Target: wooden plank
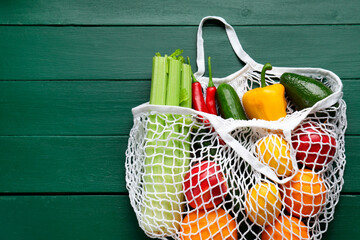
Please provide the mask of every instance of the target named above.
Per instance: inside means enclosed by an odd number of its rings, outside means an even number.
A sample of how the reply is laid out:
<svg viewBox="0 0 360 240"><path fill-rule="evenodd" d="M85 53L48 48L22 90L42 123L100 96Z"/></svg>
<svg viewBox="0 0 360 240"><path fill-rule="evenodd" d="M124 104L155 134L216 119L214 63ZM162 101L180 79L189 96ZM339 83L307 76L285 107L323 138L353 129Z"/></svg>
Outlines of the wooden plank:
<svg viewBox="0 0 360 240"><path fill-rule="evenodd" d="M44 81L31 82L15 81L0 81L0 123L0 135L111 135L128 134L133 123L132 117L131 108L148 101L150 92L150 81L124 81L119 82L115 81Z"/></svg>
<svg viewBox="0 0 360 240"><path fill-rule="evenodd" d="M18 240L42 240L49 239L50 235L52 240L74 239L83 240L91 240L148 239L139 227L134 213L130 206L128 196L0 196L0 222L3 229L2 236L5 239ZM340 196L340 200L335 212L335 218L330 224L327 232L323 238L324 240L341 239L356 239L360 232L359 228L353 226L358 220L360 213L360 195Z"/></svg>
<svg viewBox="0 0 360 240"><path fill-rule="evenodd" d="M81 240L107 240L130 239L146 239L145 235L137 225L135 215L132 211L129 202L128 196L2 196L0 199L0 209L2 213L0 217L0 222L3 228L2 235L3 239L21 240L25 239L30 240L45 240L50 238L53 240L76 239Z"/></svg>
<svg viewBox="0 0 360 240"><path fill-rule="evenodd" d="M118 192L127 193L125 182L125 153L127 146L128 136L120 136L118 137L0 137L0 157L1 161L0 174L0 193L36 193L40 192L44 193L49 192L56 193L61 192L70 193L83 192L81 193L94 192ZM360 153L360 136L346 136L346 150L347 162L345 171L343 192L360 192L360 183L358 180L358 173L360 169L358 162L358 157Z"/></svg>
<svg viewBox="0 0 360 240"><path fill-rule="evenodd" d="M146 27L91 27L7 26L0 26L0 51L2 55L0 62L0 80L68 80L75 79L79 80L104 79L149 79L151 75L151 60L155 52L170 53L179 48L184 49L184 55L190 57L195 62L196 46L195 42L197 27L176 27L166 26L158 27L154 26ZM342 78L358 78L358 67L360 63L360 25L317 25L315 26L241 26L235 28L245 50L257 61L261 63L270 62L275 66L304 67L319 67L331 70L336 73ZM214 77L222 77L239 70L243 64L237 59L229 44L222 27L211 25L204 28L205 51L212 56Z"/></svg>
<svg viewBox="0 0 360 240"><path fill-rule="evenodd" d="M148 101L150 92L150 81L0 81L0 136L3 135L46 135L50 136L59 135L115 135L128 134L133 123L132 117L131 108ZM360 87L360 81L356 80L344 80L344 98L347 104L347 112L349 124L347 134L360 134L360 124L358 120L360 116L359 104L360 98L358 91Z"/></svg>
<svg viewBox="0 0 360 240"><path fill-rule="evenodd" d="M343 98L346 103L346 107L347 121L348 124L346 132L348 134L360 134L360 122L357 120L360 119L360 111L357 110L358 106L358 104L360 101L360 97L357 93L360 88L360 81L358 80L343 80Z"/></svg>
<svg viewBox="0 0 360 240"><path fill-rule="evenodd" d="M9 192L13 193L22 192L106 192L126 192L125 181L125 151L127 147L127 137L0 137L0 156L2 164L0 170L0 192Z"/></svg>
<svg viewBox="0 0 360 240"><path fill-rule="evenodd" d="M43 0L39 0L35 2L31 2L24 0L19 0L15 1L0 1L0 24L83 24L87 25L91 24L120 25L197 25L202 17L210 15L216 15L225 17L233 24L247 25L256 24L344 24L359 23L360 19L358 13L360 9L359 1L353 0L336 1L335 0L304 2L285 0L241 1L233 0L227 1L225 6L222 2L211 0L206 2L185 0L181 1L169 1L165 0L155 1L133 1L123 0L119 1L91 0L79 0L75 2L70 0L53 0L49 1Z"/></svg>
<svg viewBox="0 0 360 240"><path fill-rule="evenodd" d="M345 139L345 146L346 162L344 179L343 192L360 192L359 174L358 174L360 170L360 166L358 161L360 153L360 137L358 136L347 136Z"/></svg>
<svg viewBox="0 0 360 240"><path fill-rule="evenodd" d="M324 240L337 239L357 239L360 233L360 229L357 227L355 227L359 221L358 217L360 216L360 195L347 195L345 196L341 196L338 204L336 208L334 216L334 220L330 223L328 227L328 231L324 234L323 238Z"/></svg>

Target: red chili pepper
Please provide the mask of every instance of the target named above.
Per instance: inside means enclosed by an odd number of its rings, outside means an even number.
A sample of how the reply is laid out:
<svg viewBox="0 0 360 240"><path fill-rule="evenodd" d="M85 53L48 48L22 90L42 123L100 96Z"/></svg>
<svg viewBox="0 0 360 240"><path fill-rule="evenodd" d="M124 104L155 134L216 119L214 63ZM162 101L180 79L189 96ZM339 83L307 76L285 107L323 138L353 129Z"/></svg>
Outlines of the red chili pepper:
<svg viewBox="0 0 360 240"><path fill-rule="evenodd" d="M209 56L208 60L209 76L209 81L207 89L206 102L207 107L210 114L218 115L216 105L215 94L216 96L216 88L213 83L212 79L211 64L211 59Z"/></svg>
<svg viewBox="0 0 360 240"><path fill-rule="evenodd" d="M192 74L193 81L192 86L192 98L193 108L198 111L214 114L213 112L209 112L209 109L207 105L204 100L201 84L197 81L194 75ZM209 95L208 91L209 87L208 85L207 92L207 96L210 96L209 98L210 104L211 107L215 108L215 115L217 115L215 100L215 96L216 90L215 86L210 86L210 95ZM204 119L204 117L200 116L199 117L203 120L201 120L206 126L210 126L210 123L208 119ZM225 145L225 143L219 136L219 140L220 144ZM210 131L214 132L215 130L212 126ZM190 64L190 61L188 57L188 64ZM211 81L212 83L212 78Z"/></svg>
<svg viewBox="0 0 360 240"><path fill-rule="evenodd" d="M207 107L210 114L218 115L217 111L216 102L216 88L214 84L213 83L212 76L211 63L211 59L209 55L208 60L209 77L209 81L207 89L206 102ZM226 144L219 135L219 143L223 145L225 145ZM212 127L211 131L213 132L215 131Z"/></svg>
<svg viewBox="0 0 360 240"><path fill-rule="evenodd" d="M209 111L205 103L201 85L196 79L193 73L192 74L192 80L193 78L192 87L192 101L193 107L195 110L207 113L209 113ZM188 57L188 64L190 64L190 61Z"/></svg>
<svg viewBox="0 0 360 240"><path fill-rule="evenodd" d="M202 90L201 84L197 81L195 77L193 75L192 92L192 99L193 107L195 110L207 113L209 113L209 111L205 103ZM209 120L205 119L204 118L204 117L199 115L199 118L200 116L202 122L206 124L207 127L209 124Z"/></svg>
<svg viewBox="0 0 360 240"><path fill-rule="evenodd" d="M192 85L192 100L193 106L195 110L207 113L209 113L209 111L205 103L203 95L202 90L201 84L194 78Z"/></svg>

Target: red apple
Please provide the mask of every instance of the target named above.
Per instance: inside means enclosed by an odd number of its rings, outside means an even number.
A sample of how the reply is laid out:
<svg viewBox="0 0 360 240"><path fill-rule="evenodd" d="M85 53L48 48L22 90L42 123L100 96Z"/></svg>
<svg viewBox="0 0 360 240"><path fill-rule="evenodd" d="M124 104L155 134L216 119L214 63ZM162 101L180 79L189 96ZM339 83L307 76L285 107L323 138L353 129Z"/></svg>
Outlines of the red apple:
<svg viewBox="0 0 360 240"><path fill-rule="evenodd" d="M190 171L186 175L184 181L184 188L186 199L188 203L192 208L201 209L209 209L213 208L222 202L225 198L227 194L227 186L226 181L219 165L214 162L210 161L203 161L191 167Z"/></svg>
<svg viewBox="0 0 360 240"><path fill-rule="evenodd" d="M300 162L304 164L309 168L318 170L322 169L327 166L334 156L336 152L336 141L330 132L326 131L321 128L319 124L312 122L308 122L297 127L294 131L292 135L292 145L294 149L296 155L296 159Z"/></svg>

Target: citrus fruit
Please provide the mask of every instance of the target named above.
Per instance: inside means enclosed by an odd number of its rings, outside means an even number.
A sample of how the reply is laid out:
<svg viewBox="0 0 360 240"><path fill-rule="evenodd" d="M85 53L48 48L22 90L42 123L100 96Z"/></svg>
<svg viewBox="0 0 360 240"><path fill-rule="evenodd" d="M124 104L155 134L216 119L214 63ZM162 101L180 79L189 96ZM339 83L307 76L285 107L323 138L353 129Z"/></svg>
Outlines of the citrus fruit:
<svg viewBox="0 0 360 240"><path fill-rule="evenodd" d="M315 216L319 212L326 201L326 188L324 182L320 176L314 172L307 169L303 169L298 172L290 181L284 184L285 188L284 201L286 210L293 213L294 216L301 217L299 216L306 217Z"/></svg>
<svg viewBox="0 0 360 240"><path fill-rule="evenodd" d="M281 202L281 197L278 189L276 185L272 183L266 182L262 182L257 184L251 188L247 194L246 198L246 202L245 209L247 213L250 220L255 223L259 225L265 225L272 222L279 216L282 205Z"/></svg>
<svg viewBox="0 0 360 240"><path fill-rule="evenodd" d="M295 240L310 239L309 234L308 227L301 221L297 218L284 215L281 215L275 222L273 225L267 225L264 230L262 234L262 240L271 240L269 239L278 240Z"/></svg>
<svg viewBox="0 0 360 240"><path fill-rule="evenodd" d="M293 169L292 162L290 156L290 145L284 138L279 135L273 134L267 136L260 139L256 144L256 153L260 161L269 166L274 170L277 175L283 177L291 175Z"/></svg>
<svg viewBox="0 0 360 240"><path fill-rule="evenodd" d="M237 240L237 227L235 219L223 209L219 208L220 209L213 209L209 211L205 210L197 210L189 213L183 220L181 224L180 239L185 240L200 240L209 239L220 240L224 239L229 240Z"/></svg>

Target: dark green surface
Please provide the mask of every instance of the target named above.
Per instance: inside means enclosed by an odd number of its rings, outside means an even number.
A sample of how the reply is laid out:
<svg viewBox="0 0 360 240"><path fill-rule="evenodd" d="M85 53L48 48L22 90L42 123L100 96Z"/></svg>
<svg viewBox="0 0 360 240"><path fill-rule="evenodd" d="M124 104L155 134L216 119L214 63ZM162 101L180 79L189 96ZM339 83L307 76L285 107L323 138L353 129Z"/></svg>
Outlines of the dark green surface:
<svg viewBox="0 0 360 240"><path fill-rule="evenodd" d="M79 79L89 80L110 79L149 79L151 75L151 59L156 52L171 53L178 48L184 49L184 55L190 57L195 71L196 37L197 27L175 26L151 26L147 27L141 26L132 27L126 26L83 27L73 26L60 27L38 26L0 26L0 45L1 53L7 58L0 58L0 80L51 80L58 79L62 80ZM310 26L243 26L235 28L244 48L252 58L260 63L271 62L273 66L306 67L318 67L328 69L336 73L342 78L359 78L357 68L360 64L360 25L312 25ZM204 30L205 50L207 54L211 54L214 77L222 77L237 71L242 65L233 52L223 29L221 25L217 26L206 25Z"/></svg>
<svg viewBox="0 0 360 240"><path fill-rule="evenodd" d="M59 135L111 135L128 134L133 122L132 117L131 108L149 100L150 91L150 81L38 81L34 82L28 81L0 81L0 127L0 135L46 135L50 136Z"/></svg>
<svg viewBox="0 0 360 240"><path fill-rule="evenodd" d="M0 192L9 192L13 193L20 192L88 192L126 192L125 183L125 158L124 154L126 149L128 140L126 136L102 137L26 137L3 137L0 137L0 157L1 161L0 174Z"/></svg>
<svg viewBox="0 0 360 240"><path fill-rule="evenodd" d="M176 1L170 0L150 1L39 0L35 1L17 0L2 0L0 4L0 220L2 239L17 240L78 239L95 240L126 239L147 239L137 224L135 215L132 211L126 189L124 164L129 130L132 125L131 108L148 100L150 91L151 59L155 52L169 53L181 47L191 59L195 71L196 41L197 26L203 16L210 15L220 15L233 25L245 50L259 63L271 62L273 66L320 67L333 71L344 81L344 98L347 104L348 122L346 141L346 151L347 161L342 194L335 213L335 218L323 239L358 239L360 234L358 217L360 213L359 153L360 145L359 103L360 55L360 2L356 0L337 1L333 0L321 1L270 0L252 1ZM212 23L205 25L204 34L206 55L211 55L213 77L223 77L239 69L242 65L232 51L221 25Z"/></svg>
<svg viewBox="0 0 360 240"><path fill-rule="evenodd" d="M50 239L55 240L73 239L82 240L94 239L99 240L107 240L148 239L142 231L137 225L137 221L135 215L131 209L128 196L97 196L92 195L88 196L0 196L0 223L2 227L2 238L7 239L46 240ZM339 204L336 208L335 218L330 224L324 239L328 240L349 239L356 239L360 232L359 227L354 227L354 223L358 222L358 218L360 214L360 196L348 195L346 196L341 196Z"/></svg>
<svg viewBox="0 0 360 240"><path fill-rule="evenodd" d="M0 210L2 213L0 217L0 222L2 226L2 239L47 240L64 240L69 239L86 240L90 239L103 240L136 239L146 239L145 235L142 233L136 223L136 219L135 215L131 210L128 196L2 196L0 199Z"/></svg>
<svg viewBox="0 0 360 240"><path fill-rule="evenodd" d="M359 15L360 3L356 0L345 0L309 1L279 0L265 0L249 1L229 0L225 2L213 0L208 1L174 0L140 1L120 0L116 1L100 0L39 0L35 1L19 0L14 1L8 0L1 0L0 5L0 24L71 24L96 25L100 24L111 25L198 25L200 16L214 15L225 16L233 25L264 24L345 24L358 23L360 19Z"/></svg>

